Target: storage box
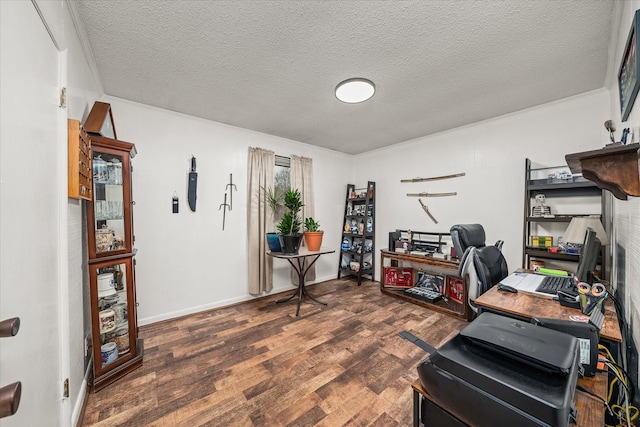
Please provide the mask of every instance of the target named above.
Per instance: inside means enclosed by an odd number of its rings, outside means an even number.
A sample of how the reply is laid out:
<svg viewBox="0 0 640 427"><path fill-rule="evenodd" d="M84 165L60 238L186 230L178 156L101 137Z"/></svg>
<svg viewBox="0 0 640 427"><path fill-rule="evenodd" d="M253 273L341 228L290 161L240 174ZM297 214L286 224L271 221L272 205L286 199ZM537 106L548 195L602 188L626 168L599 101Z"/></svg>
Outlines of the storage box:
<svg viewBox="0 0 640 427"><path fill-rule="evenodd" d="M531 236L531 245L534 247L542 247L547 248L553 246L553 237L551 236L538 236L535 235Z"/></svg>
<svg viewBox="0 0 640 427"><path fill-rule="evenodd" d="M414 280L413 279L413 268L388 267L384 267L384 279L383 283L384 287L397 288L409 288L413 287Z"/></svg>

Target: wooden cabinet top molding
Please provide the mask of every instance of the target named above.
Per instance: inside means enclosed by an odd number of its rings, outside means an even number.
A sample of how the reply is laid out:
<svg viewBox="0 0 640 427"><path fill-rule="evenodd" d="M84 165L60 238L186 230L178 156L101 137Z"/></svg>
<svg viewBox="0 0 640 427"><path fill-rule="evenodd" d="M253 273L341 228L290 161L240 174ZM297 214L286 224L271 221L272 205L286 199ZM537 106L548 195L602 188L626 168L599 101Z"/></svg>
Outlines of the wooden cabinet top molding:
<svg viewBox="0 0 640 427"><path fill-rule="evenodd" d="M117 139L117 135L110 104L98 101L96 101L93 106L83 126L86 131L90 133L113 139Z"/></svg>

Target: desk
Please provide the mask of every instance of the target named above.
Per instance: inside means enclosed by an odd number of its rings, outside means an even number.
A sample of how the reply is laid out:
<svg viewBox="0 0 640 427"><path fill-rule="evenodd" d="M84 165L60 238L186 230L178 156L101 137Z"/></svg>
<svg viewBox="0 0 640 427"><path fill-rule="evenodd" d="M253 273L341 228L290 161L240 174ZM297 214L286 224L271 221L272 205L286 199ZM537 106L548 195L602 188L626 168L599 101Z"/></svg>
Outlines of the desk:
<svg viewBox="0 0 640 427"><path fill-rule="evenodd" d="M475 300L479 310L505 315L527 321L534 317L541 318L549 318L565 320L569 320L571 315L582 315L581 310L562 306L556 301L544 296L523 292L515 293L500 291L494 286ZM622 342L622 338L615 307L608 298L605 303L605 318L603 327L600 331L600 339L607 343L613 344L612 353L617 360L619 349Z"/></svg>
<svg viewBox="0 0 640 427"><path fill-rule="evenodd" d="M588 394L578 390L575 391L575 404L578 411L578 419L575 427L600 427L604 425L605 421L605 411L603 402ZM421 420L422 397L428 400L447 413L454 420L448 425L455 425L474 426L473 420L465 419L456 414L448 408L438 402L430 395L426 392L419 379L412 382L413 396L413 427L419 427L422 425L429 427L428 420ZM606 399L607 387L607 372L599 372L593 377L584 377L578 379L578 384Z"/></svg>
<svg viewBox="0 0 640 427"><path fill-rule="evenodd" d="M298 274L298 288L291 296L276 301L276 303L282 303L290 300L297 296L298 298L296 316L299 315L300 306L303 295L307 297L318 304L327 305L327 304L316 299L308 293L305 287L305 277L308 271L321 255L335 252L335 250L323 248L317 251L309 251L305 248L300 248L298 254L287 254L279 252L268 252L267 255L277 258L286 259ZM308 258L312 258L312 260L305 266L305 260Z"/></svg>

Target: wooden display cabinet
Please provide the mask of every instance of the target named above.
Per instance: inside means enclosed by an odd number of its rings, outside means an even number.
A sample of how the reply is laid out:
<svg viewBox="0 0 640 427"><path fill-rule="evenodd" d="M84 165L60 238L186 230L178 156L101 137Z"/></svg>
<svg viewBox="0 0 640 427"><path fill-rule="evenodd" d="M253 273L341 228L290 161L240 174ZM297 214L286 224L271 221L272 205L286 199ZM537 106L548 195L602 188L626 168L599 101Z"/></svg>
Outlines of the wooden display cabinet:
<svg viewBox="0 0 640 427"><path fill-rule="evenodd" d="M89 237L89 258L93 259L131 254L133 250L132 215L131 168L130 159L135 147L132 143L92 135L91 139L93 154L93 201L88 211Z"/></svg>
<svg viewBox="0 0 640 427"><path fill-rule="evenodd" d="M98 391L142 364L144 348L142 340L138 338L135 268L135 256L132 214L132 204L131 159L136 153L134 144L91 134L93 174L93 201L87 205L91 321L93 352L93 374L92 391Z"/></svg>
<svg viewBox="0 0 640 427"><path fill-rule="evenodd" d="M457 275L459 263L457 261L434 258L429 256L401 253L381 250L380 270L381 292L428 308L433 310L466 320L470 319L472 313L467 300L467 285L465 280ZM436 285L443 296L441 300L434 303L419 299L403 291L407 288L413 287L418 280L418 273L433 277L437 283ZM385 270L389 271L391 269L405 272L412 269L414 274L410 286L399 286L386 282Z"/></svg>
<svg viewBox="0 0 640 427"><path fill-rule="evenodd" d="M90 264L89 269L91 286L90 291L91 310L92 316L93 368L94 377L92 385L93 390L97 391L129 372L142 365L143 355L143 342L138 338L133 257L122 257L114 260L102 260Z"/></svg>

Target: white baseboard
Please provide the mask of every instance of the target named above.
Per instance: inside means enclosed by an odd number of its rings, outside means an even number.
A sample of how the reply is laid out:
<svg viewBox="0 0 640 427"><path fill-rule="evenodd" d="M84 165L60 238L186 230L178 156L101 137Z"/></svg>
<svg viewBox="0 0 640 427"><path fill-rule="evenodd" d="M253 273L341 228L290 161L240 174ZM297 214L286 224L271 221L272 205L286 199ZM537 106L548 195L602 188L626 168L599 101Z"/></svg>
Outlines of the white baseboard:
<svg viewBox="0 0 640 427"><path fill-rule="evenodd" d="M294 289L294 285L283 285L285 286L274 287L272 291L267 295L253 296L255 295L247 294L242 296L214 302L166 313L155 316L140 318L138 321L139 326L147 325L170 319L176 318L209 310L223 307L235 304L240 302L252 300L258 298L262 298L278 292L283 292ZM335 279L335 275L331 275L323 278L318 278L314 281L308 282L306 286L330 280Z"/></svg>
<svg viewBox="0 0 640 427"><path fill-rule="evenodd" d="M91 375L92 365L92 360L90 360L88 364L87 368L85 372L84 378L80 387L75 404L73 409L71 421L73 427L77 427L80 421L79 418L82 412L83 407L86 399L87 393L88 382Z"/></svg>

